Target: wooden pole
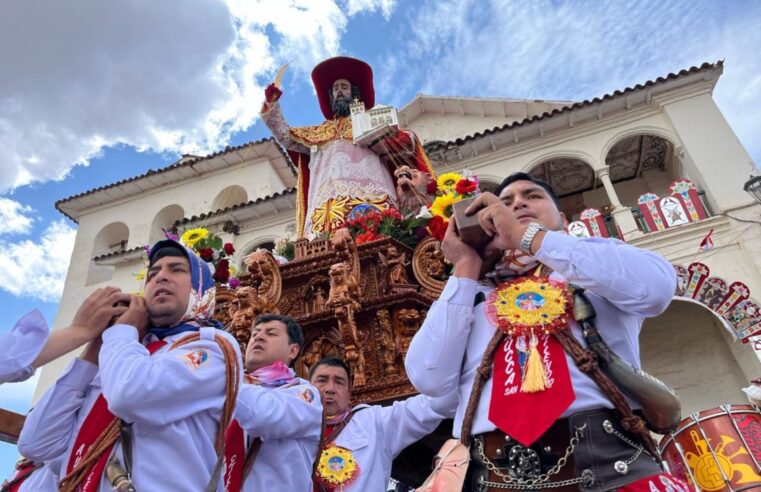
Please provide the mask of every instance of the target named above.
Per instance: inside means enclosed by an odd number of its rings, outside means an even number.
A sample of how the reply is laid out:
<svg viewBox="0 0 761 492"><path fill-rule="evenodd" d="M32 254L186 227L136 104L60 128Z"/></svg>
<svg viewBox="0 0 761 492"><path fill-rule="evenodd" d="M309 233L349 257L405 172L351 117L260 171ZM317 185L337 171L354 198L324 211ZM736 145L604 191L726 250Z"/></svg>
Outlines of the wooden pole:
<svg viewBox="0 0 761 492"><path fill-rule="evenodd" d="M19 436L25 420L25 416L17 413L2 409L0 409L0 441L16 444L18 441Z"/></svg>

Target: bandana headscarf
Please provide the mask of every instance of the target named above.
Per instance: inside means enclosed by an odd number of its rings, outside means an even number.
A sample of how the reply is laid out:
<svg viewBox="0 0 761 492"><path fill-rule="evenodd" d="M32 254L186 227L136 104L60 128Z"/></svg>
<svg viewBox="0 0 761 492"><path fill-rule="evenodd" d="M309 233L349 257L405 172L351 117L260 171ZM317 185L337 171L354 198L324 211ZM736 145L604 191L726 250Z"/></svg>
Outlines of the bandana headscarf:
<svg viewBox="0 0 761 492"><path fill-rule="evenodd" d="M188 331L194 331L203 326L213 326L221 329L221 324L213 319L216 289L213 274L206 263L191 250L171 239L167 239L158 242L150 249L149 259L153 257L155 253L164 248L171 247L178 249L184 253L189 262L191 278L191 289L187 308L185 313L175 325L168 327L152 327L147 331L160 339Z"/></svg>

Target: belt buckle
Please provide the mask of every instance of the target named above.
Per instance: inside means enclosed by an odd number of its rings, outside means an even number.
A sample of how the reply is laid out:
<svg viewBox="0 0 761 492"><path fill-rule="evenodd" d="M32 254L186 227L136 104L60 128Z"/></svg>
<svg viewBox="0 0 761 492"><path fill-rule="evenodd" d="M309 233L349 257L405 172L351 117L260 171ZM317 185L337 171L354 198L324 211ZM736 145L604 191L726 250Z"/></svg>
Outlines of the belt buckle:
<svg viewBox="0 0 761 492"><path fill-rule="evenodd" d="M516 478L523 480L534 479L541 475L542 469L542 460L538 452L533 448L524 446L520 444L515 444L509 450L507 455L509 472Z"/></svg>
<svg viewBox="0 0 761 492"><path fill-rule="evenodd" d="M507 469L509 475L513 478L523 480L529 480L537 478L557 464L561 456L548 448L542 448L540 444L536 444L533 446L525 446L519 443L513 441L506 444L501 451L501 458L493 460L498 467Z"/></svg>

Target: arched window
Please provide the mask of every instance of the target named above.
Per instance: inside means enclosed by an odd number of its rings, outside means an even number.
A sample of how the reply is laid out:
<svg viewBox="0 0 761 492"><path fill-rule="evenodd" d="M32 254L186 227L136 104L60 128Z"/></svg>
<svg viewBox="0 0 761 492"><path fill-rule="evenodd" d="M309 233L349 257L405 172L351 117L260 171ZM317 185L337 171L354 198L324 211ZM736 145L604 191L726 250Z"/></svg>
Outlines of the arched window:
<svg viewBox="0 0 761 492"><path fill-rule="evenodd" d="M172 204L164 207L157 213L153 220L149 236L149 244L152 244L164 238L165 236L161 228L168 230L172 228L173 224L184 217L184 210L180 205Z"/></svg>
<svg viewBox="0 0 761 492"><path fill-rule="evenodd" d="M129 228L122 222L114 222L103 227L98 233L93 242L93 248L90 257L90 262L86 282L86 286L111 280L113 275L114 267L112 266L98 264L92 259L105 255L122 252L127 250L129 238Z"/></svg>
<svg viewBox="0 0 761 492"><path fill-rule="evenodd" d="M236 205L244 203L248 200L248 195L245 189L239 185L232 185L225 188L217 194L212 204L212 210L217 210L227 208Z"/></svg>

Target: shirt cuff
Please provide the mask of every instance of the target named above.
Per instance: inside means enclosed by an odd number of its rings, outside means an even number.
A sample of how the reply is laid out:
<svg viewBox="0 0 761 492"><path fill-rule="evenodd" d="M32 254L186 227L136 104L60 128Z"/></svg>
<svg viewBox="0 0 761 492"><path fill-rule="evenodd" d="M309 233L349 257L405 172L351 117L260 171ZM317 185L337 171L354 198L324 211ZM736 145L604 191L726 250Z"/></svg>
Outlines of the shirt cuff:
<svg viewBox="0 0 761 492"><path fill-rule="evenodd" d="M439 299L450 303L464 306L473 307L475 296L478 291L479 283L472 279L451 276L448 280L441 294Z"/></svg>
<svg viewBox="0 0 761 492"><path fill-rule="evenodd" d="M139 338L137 329L133 326L124 324L117 324L105 330L102 336L104 344L110 341L135 341L139 343Z"/></svg>
<svg viewBox="0 0 761 492"><path fill-rule="evenodd" d="M555 269L558 262L566 262L570 260L573 251L577 244L578 240L570 235L555 231L546 231L540 247L535 253L535 257L541 262Z"/></svg>

